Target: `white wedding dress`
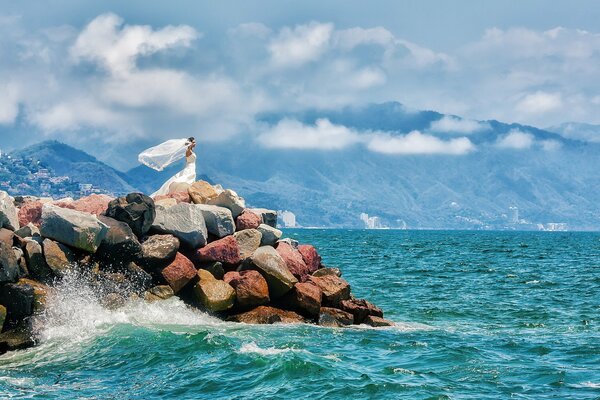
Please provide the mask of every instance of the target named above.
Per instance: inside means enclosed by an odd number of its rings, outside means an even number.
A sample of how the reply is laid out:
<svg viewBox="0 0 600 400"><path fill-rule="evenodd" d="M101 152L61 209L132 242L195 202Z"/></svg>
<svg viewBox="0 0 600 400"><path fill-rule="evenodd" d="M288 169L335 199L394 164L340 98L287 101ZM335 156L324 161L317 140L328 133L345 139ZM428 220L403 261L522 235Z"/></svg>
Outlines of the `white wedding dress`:
<svg viewBox="0 0 600 400"><path fill-rule="evenodd" d="M178 191L187 190L187 187L196 181L196 156L193 151L190 156L186 158L186 163L184 169L165 182L162 187L150 196L153 197L160 195L164 195Z"/></svg>

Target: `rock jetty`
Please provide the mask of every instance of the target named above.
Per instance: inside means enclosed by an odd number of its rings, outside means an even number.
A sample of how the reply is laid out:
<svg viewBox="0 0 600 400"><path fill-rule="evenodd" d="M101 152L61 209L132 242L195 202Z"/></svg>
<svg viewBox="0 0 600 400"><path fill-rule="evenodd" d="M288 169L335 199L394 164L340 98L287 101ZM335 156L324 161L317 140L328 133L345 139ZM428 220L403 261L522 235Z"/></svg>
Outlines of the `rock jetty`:
<svg viewBox="0 0 600 400"><path fill-rule="evenodd" d="M365 324L376 327L393 325L384 319L382 310L365 300L352 297L350 283L341 277L341 270L324 266L317 250L311 244L299 244L296 240L285 238L277 226L277 213L271 210L245 207L245 200L232 191L199 180L184 191L154 198L135 192L118 198L95 194L78 200L56 200L21 196L13 198L0 190L0 353L35 345L36 339L32 326L33 317L44 312L47 297L66 274L76 274L97 291L98 300L107 308L118 308L131 299L143 299L149 302L162 301L176 295L188 304L228 321L252 324L295 323L312 323L332 327Z"/></svg>

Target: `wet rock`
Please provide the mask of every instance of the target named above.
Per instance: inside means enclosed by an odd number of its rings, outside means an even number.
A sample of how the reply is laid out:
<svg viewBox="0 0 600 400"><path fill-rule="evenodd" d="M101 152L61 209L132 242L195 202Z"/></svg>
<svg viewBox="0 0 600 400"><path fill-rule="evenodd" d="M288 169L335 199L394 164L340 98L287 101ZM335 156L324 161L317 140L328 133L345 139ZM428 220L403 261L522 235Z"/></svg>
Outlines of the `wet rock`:
<svg viewBox="0 0 600 400"><path fill-rule="evenodd" d="M254 229L246 229L241 231L235 232L233 236L237 241L240 253L240 258L244 260L249 257L259 248L261 243L262 235L258 230Z"/></svg>
<svg viewBox="0 0 600 400"><path fill-rule="evenodd" d="M256 229L262 222L262 217L254 213L247 209L245 209L236 219L236 230L241 231L247 229Z"/></svg>
<svg viewBox="0 0 600 400"><path fill-rule="evenodd" d="M40 232L38 227L31 223L29 223L24 226L22 226L19 230L15 231L15 234L22 238L24 238L36 236L40 236Z"/></svg>
<svg viewBox="0 0 600 400"><path fill-rule="evenodd" d="M177 253L175 258L172 263L162 270L162 276L171 287L176 294L179 291L198 275L196 269L191 261L181 253Z"/></svg>
<svg viewBox="0 0 600 400"><path fill-rule="evenodd" d="M223 281L215 279L214 276L207 271L200 269L198 273L199 280L194 287L194 292L201 305L207 310L211 312L215 312L224 311L233 307L235 301L236 293L234 289L230 285Z"/></svg>
<svg viewBox="0 0 600 400"><path fill-rule="evenodd" d="M243 211L245 207L245 203L244 199L237 195L237 193L229 189L227 189L222 192L215 198L208 201L207 204L219 206L224 207L230 210L232 214L233 218L237 218Z"/></svg>
<svg viewBox="0 0 600 400"><path fill-rule="evenodd" d="M342 276L342 271L338 268L323 268L316 270L312 275L316 277L322 277L330 275L340 277Z"/></svg>
<svg viewBox="0 0 600 400"><path fill-rule="evenodd" d="M207 263L200 263L199 265L199 269L203 269L206 270L212 274L216 279L218 279L222 280L225 274L224 267L223 269L223 264L220 262L209 262Z"/></svg>
<svg viewBox="0 0 600 400"><path fill-rule="evenodd" d="M383 311L371 303L365 300L361 299L349 299L340 301L340 309L341 309L354 315L354 323L359 324L363 323L368 316L372 316L383 317Z"/></svg>
<svg viewBox="0 0 600 400"><path fill-rule="evenodd" d="M96 252L97 257L104 263L115 265L125 265L137 259L142 251L142 246L128 224L106 216L98 216L99 220L107 226L108 230Z"/></svg>
<svg viewBox="0 0 600 400"><path fill-rule="evenodd" d="M158 285L151 288L144 293L144 299L149 302L153 301L164 300L168 299L174 296L174 292L172 288L168 285Z"/></svg>
<svg viewBox="0 0 600 400"><path fill-rule="evenodd" d="M7 311L7 321L19 321L33 314L34 309L35 295L34 288L30 285L26 284L8 283L0 287L0 303L6 307Z"/></svg>
<svg viewBox="0 0 600 400"><path fill-rule="evenodd" d="M6 308L2 305L0 305L0 332L2 331L6 318L7 312Z"/></svg>
<svg viewBox="0 0 600 400"><path fill-rule="evenodd" d="M178 239L172 235L153 235L143 242L141 254L138 260L138 264L142 267L148 270L161 270L168 265L174 260L180 245L179 239Z"/></svg>
<svg viewBox="0 0 600 400"><path fill-rule="evenodd" d="M249 259L251 263L243 269L255 269L261 273L266 280L268 284L270 296L273 299L279 298L289 291L298 281L289 271L284 261L274 248L267 246L263 246L256 250Z"/></svg>
<svg viewBox="0 0 600 400"><path fill-rule="evenodd" d="M312 283L308 282L303 283L297 283L292 290L285 295L282 301L286 308L298 311L301 314L313 317L318 316L321 307L322 297L322 293L321 289Z"/></svg>
<svg viewBox="0 0 600 400"><path fill-rule="evenodd" d="M46 204L42 210L42 223L40 228L40 232L42 236L56 240L64 244L92 253L96 252L101 242L104 238L108 230L107 226L99 221L97 217L89 214L73 210L60 208L52 205Z"/></svg>
<svg viewBox="0 0 600 400"><path fill-rule="evenodd" d="M46 262L46 264L55 276L63 276L68 270L72 268L76 261L76 258L73 252L66 246L61 243L56 242L50 239L44 239L42 244L44 257Z"/></svg>
<svg viewBox="0 0 600 400"><path fill-rule="evenodd" d="M47 265L41 246L38 241L31 239L25 239L25 246L23 247L25 259L27 264L29 274L33 279L44 282L47 282L51 280L53 276L52 271Z"/></svg>
<svg viewBox="0 0 600 400"><path fill-rule="evenodd" d="M140 237L148 232L154 221L156 214L154 201L149 197L140 193L131 193L123 197L120 197L109 202L107 210L105 214L109 217L127 223L136 236Z"/></svg>
<svg viewBox="0 0 600 400"><path fill-rule="evenodd" d="M367 316L363 322L365 324L374 327L387 327L396 325L393 322L386 320L383 318L376 316L371 315Z"/></svg>
<svg viewBox="0 0 600 400"><path fill-rule="evenodd" d="M242 309L246 309L260 305L266 304L270 301L267 282L259 272L252 270L247 270L245 271L237 272L233 271L225 273L223 280L234 288L236 293L236 305Z"/></svg>
<svg viewBox="0 0 600 400"><path fill-rule="evenodd" d="M28 201L24 203L21 207L18 212L18 219L21 226L24 226L30 223L36 226L40 226L41 222L43 203L38 200L33 201Z"/></svg>
<svg viewBox="0 0 600 400"><path fill-rule="evenodd" d="M277 213L275 210L271 210L263 208L253 208L248 210L258 215L261 219L262 223L270 226L274 228L278 227L277 226Z"/></svg>
<svg viewBox="0 0 600 400"><path fill-rule="evenodd" d="M299 281L304 281L308 275L309 275L313 272L305 263L301 255L297 250L287 243L279 241L277 245L276 250L285 262L288 269Z"/></svg>
<svg viewBox="0 0 600 400"><path fill-rule="evenodd" d="M351 325L353 324L353 315L347 312L334 308L322 307L319 314L318 324L322 326L335 327L341 327Z"/></svg>
<svg viewBox="0 0 600 400"><path fill-rule="evenodd" d="M216 261L232 265L238 264L241 260L237 240L232 236L228 236L210 243L204 247L199 249L196 254L197 259L201 262L212 262Z"/></svg>
<svg viewBox="0 0 600 400"><path fill-rule="evenodd" d="M226 208L212 205L198 204L194 206L201 210L205 221L208 232L216 237L221 238L233 234L235 230L235 223L230 210Z"/></svg>
<svg viewBox="0 0 600 400"><path fill-rule="evenodd" d="M207 204L218 197L219 193L212 185L205 181L200 180L192 184L188 189L189 196L194 204Z"/></svg>
<svg viewBox="0 0 600 400"><path fill-rule="evenodd" d="M262 235L261 242L261 246L274 246L281 237L283 232L266 224L261 224L257 229Z"/></svg>
<svg viewBox="0 0 600 400"><path fill-rule="evenodd" d="M32 287L34 291L34 296L33 311L36 312L43 311L46 305L46 301L49 293L51 289L49 286L33 280L25 278L21 278L17 283L19 285L27 285Z"/></svg>
<svg viewBox="0 0 600 400"><path fill-rule="evenodd" d="M341 301L349 299L350 293L350 285L343 279L333 275L325 275L327 276L317 277L312 276L308 277L308 282L311 282L318 286L323 292L323 304L327 306L332 306L337 307Z"/></svg>
<svg viewBox="0 0 600 400"><path fill-rule="evenodd" d="M125 297L118 293L109 293L102 298L100 302L102 306L110 310L115 310L124 306L127 300Z"/></svg>
<svg viewBox="0 0 600 400"><path fill-rule="evenodd" d="M185 203L181 203L167 209L158 206L156 212L156 217L152 226L152 229L158 232L171 234L177 237L184 246L193 249L206 245L208 236L206 225L202 211L194 205Z"/></svg>
<svg viewBox="0 0 600 400"><path fill-rule="evenodd" d="M138 293L142 291L146 290L152 286L153 280L152 276L132 261L124 268L124 273L127 279L132 283L134 290Z"/></svg>
<svg viewBox="0 0 600 400"><path fill-rule="evenodd" d="M4 242L0 241L0 283L7 282L12 282L16 281L18 277L19 271L18 261L11 247Z"/></svg>
<svg viewBox="0 0 600 400"><path fill-rule="evenodd" d="M285 311L274 307L266 306L260 306L252 310L229 317L227 320L241 323L252 324L262 324L285 323L304 323L305 321L303 317L292 311Z"/></svg>
<svg viewBox="0 0 600 400"><path fill-rule="evenodd" d="M20 227L17 209L14 204L14 199L5 192L0 190L0 228L4 227L13 231L18 230Z"/></svg>
<svg viewBox="0 0 600 400"><path fill-rule="evenodd" d="M35 340L29 323L23 322L12 329L0 334L0 355L10 351L25 349L35 345Z"/></svg>
<svg viewBox="0 0 600 400"><path fill-rule="evenodd" d="M321 266L321 257L316 250L312 245L299 245L297 248L309 270L309 274L311 274L318 270Z"/></svg>

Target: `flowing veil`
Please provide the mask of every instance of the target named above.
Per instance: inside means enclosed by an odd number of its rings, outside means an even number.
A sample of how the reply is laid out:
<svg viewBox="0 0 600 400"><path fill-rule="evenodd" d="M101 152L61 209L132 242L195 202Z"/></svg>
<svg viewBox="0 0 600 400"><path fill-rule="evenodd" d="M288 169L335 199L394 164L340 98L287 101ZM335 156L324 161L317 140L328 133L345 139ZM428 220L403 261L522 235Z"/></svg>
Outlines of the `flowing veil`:
<svg viewBox="0 0 600 400"><path fill-rule="evenodd" d="M145 150L139 154L138 158L139 162L149 167L158 171L162 171L167 166L185 157L189 143L188 139L172 139L158 145Z"/></svg>

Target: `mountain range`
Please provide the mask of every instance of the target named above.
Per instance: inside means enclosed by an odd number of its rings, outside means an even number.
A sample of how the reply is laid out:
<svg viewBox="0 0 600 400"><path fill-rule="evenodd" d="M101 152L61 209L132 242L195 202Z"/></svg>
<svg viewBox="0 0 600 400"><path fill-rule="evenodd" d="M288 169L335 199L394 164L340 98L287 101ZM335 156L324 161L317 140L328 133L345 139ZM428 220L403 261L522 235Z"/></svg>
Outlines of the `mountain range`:
<svg viewBox="0 0 600 400"><path fill-rule="evenodd" d="M262 124L272 126L285 119L298 121L311 127L321 118L350 129L358 135L371 135L375 132L384 132L393 138L416 130L444 140L460 136L468 137L476 150L461 155L425 154L400 155L369 151L365 146L353 145L331 150L268 148L249 135L224 143L199 143L197 169L201 178L235 189L250 205L293 211L302 226L362 227L361 213L377 216L386 226L431 229L530 229L538 224L564 223L571 229L600 229L600 179L597 171L600 166L600 144L574 135L566 135L559 129L545 130L529 126L492 121L469 121L435 112L410 110L396 101L338 110L313 110L300 113L273 113L259 116ZM152 192L183 166L177 164L159 173L141 165L126 172L118 171L83 152L58 142L43 142L16 152L20 155L33 156L59 172L120 194L134 190ZM435 126L442 120L477 124L475 129L453 132L436 131ZM502 141L515 131L521 140L508 146Z"/></svg>

